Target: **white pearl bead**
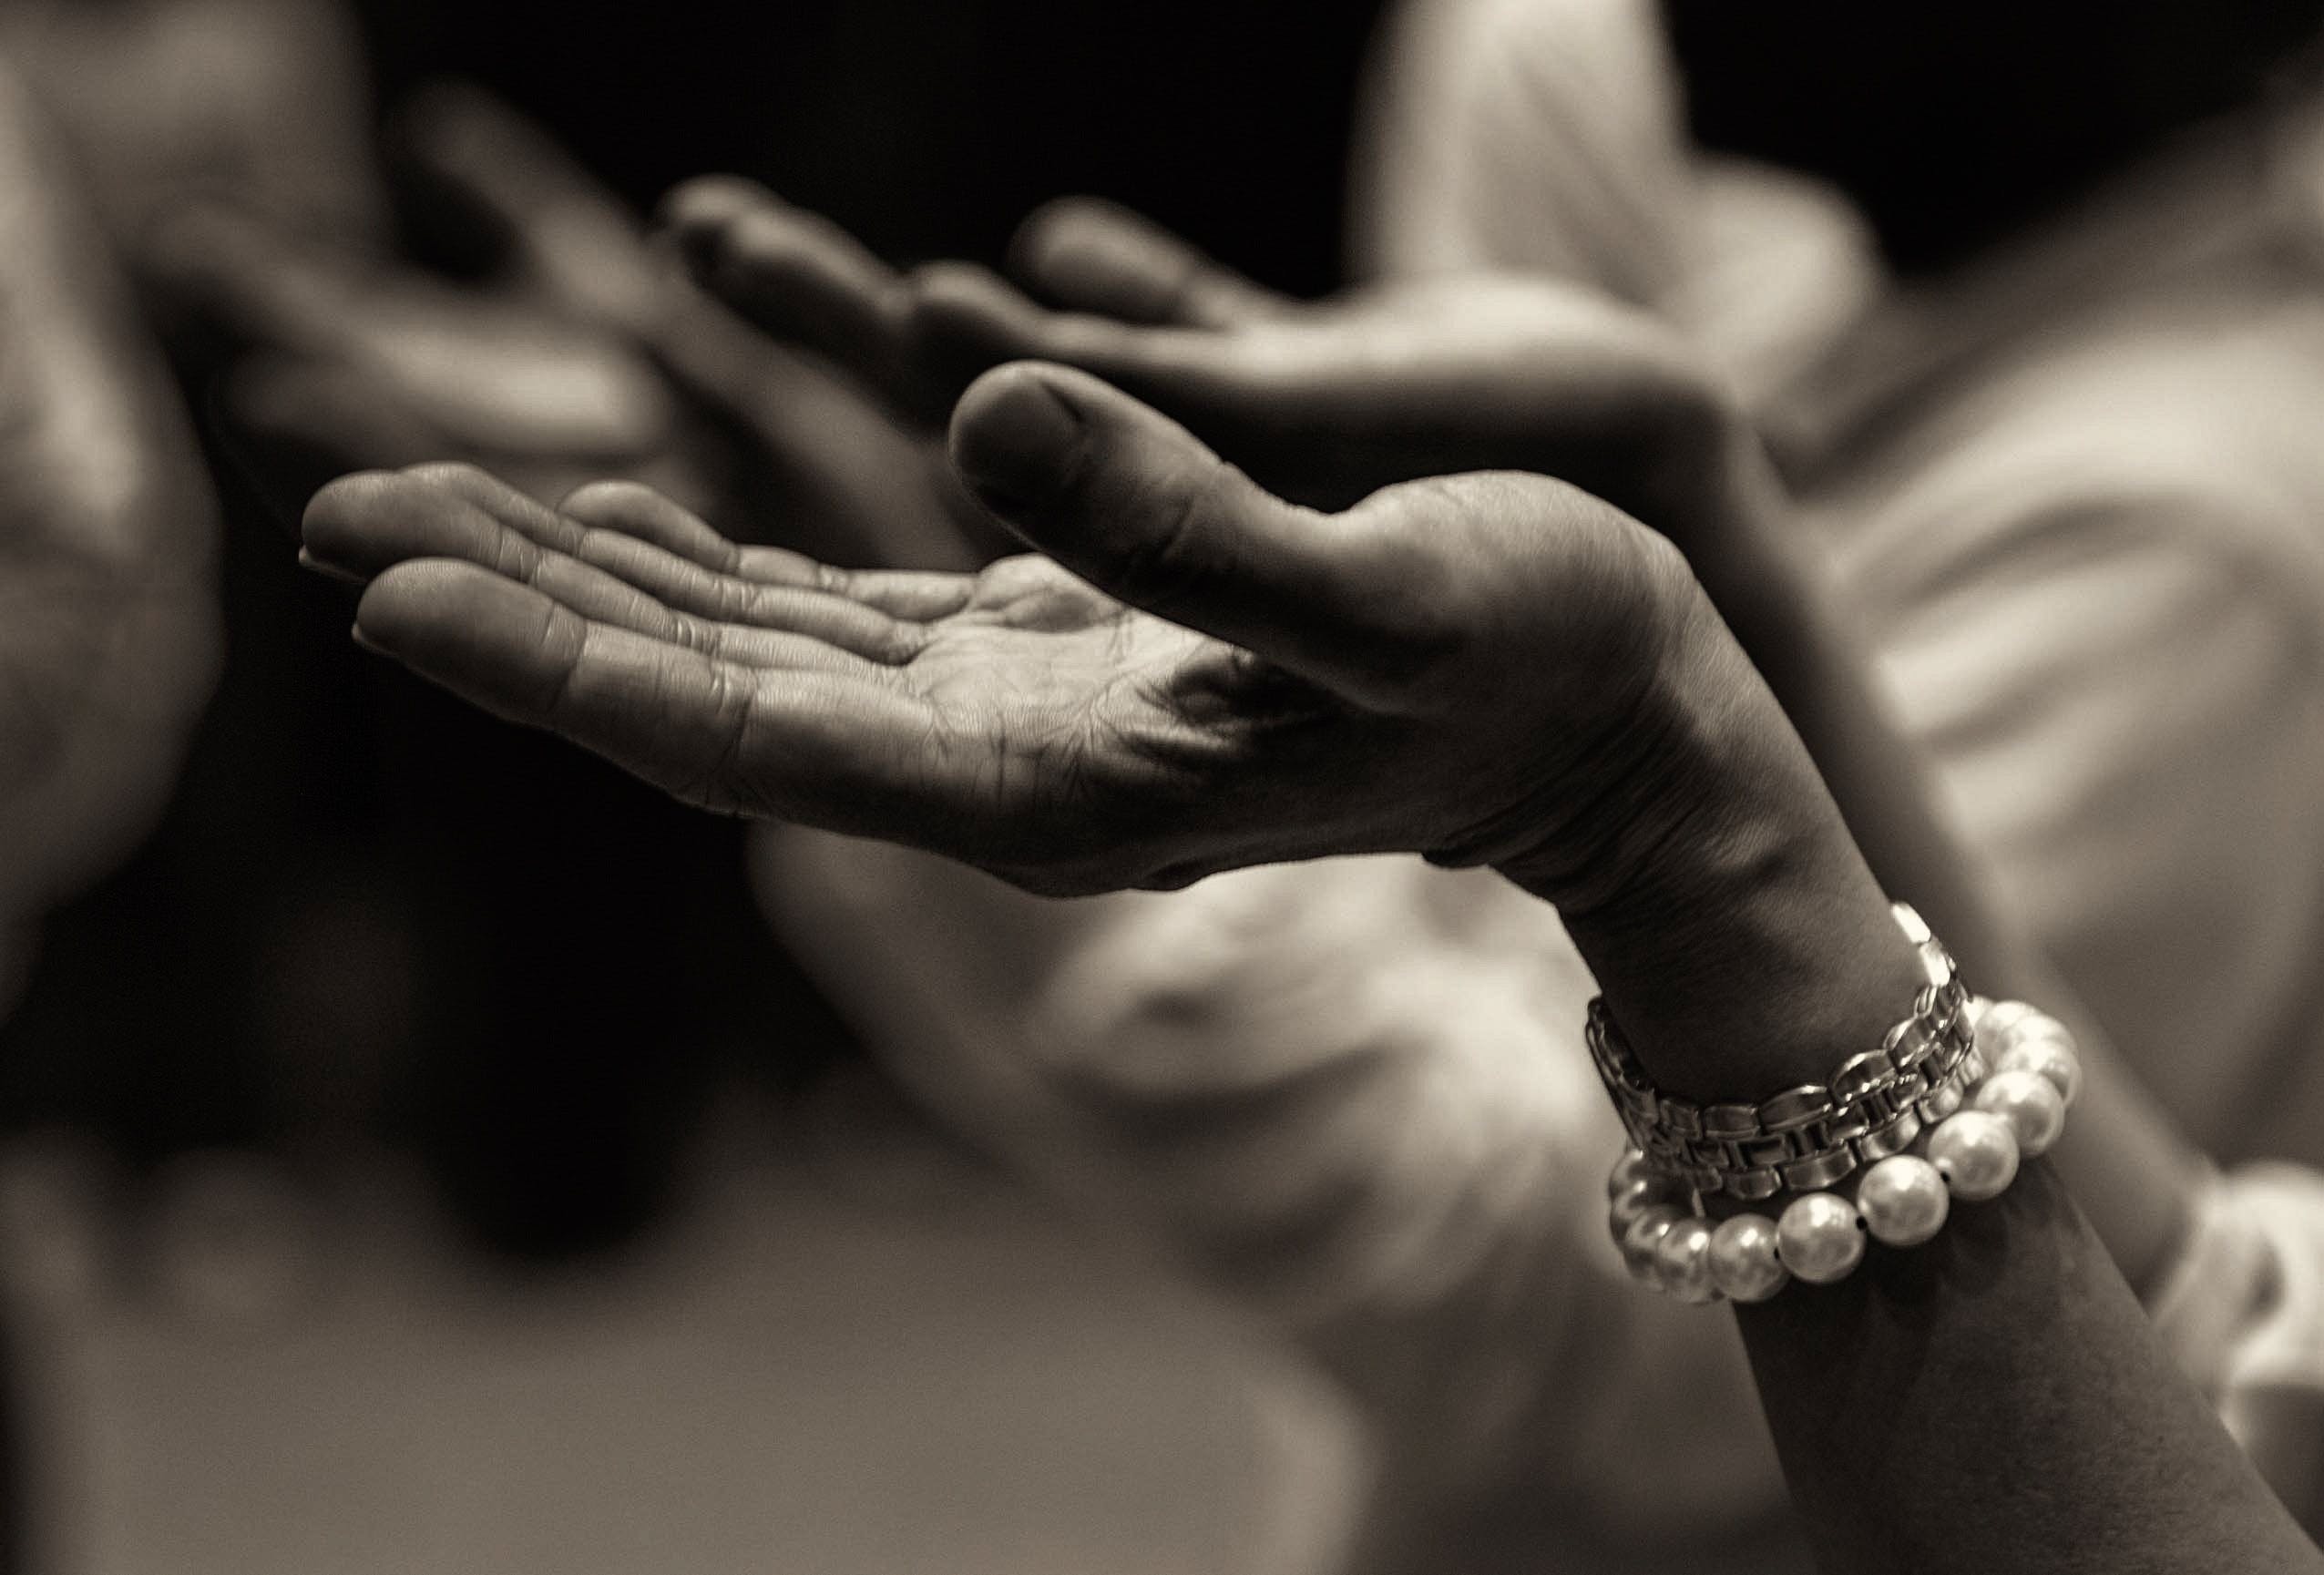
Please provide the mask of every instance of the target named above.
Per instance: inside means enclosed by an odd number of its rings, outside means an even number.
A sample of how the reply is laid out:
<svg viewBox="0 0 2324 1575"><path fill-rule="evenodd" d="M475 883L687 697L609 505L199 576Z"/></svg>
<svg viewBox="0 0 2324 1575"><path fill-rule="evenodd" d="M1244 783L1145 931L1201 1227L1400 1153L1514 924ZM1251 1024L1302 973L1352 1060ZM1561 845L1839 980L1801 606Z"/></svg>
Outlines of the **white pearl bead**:
<svg viewBox="0 0 2324 1575"><path fill-rule="evenodd" d="M1778 1251L1786 1269L1799 1279L1815 1284L1828 1284L1845 1277L1858 1265L1866 1252L1864 1229L1858 1212L1847 1202L1830 1192L1816 1191L1799 1197L1786 1208L1777 1223Z"/></svg>
<svg viewBox="0 0 2324 1575"><path fill-rule="evenodd" d="M1635 1148L1627 1148L1623 1153L1610 1171L1607 1182L1607 1194L1610 1200L1616 1198L1633 1184L1652 1179L1653 1174L1643 1151Z"/></svg>
<svg viewBox="0 0 2324 1575"><path fill-rule="evenodd" d="M1927 1161L1907 1154L1897 1154L1876 1162L1862 1176L1855 1200L1871 1235L1889 1246L1910 1247L1927 1242L1941 1229L1949 1213L1950 1201L1943 1176Z"/></svg>
<svg viewBox="0 0 2324 1575"><path fill-rule="evenodd" d="M2053 1144L2063 1129L2065 1108L2063 1098L2047 1078L2029 1070L1996 1071L1979 1086L1971 1101L1975 1109L2003 1116L2012 1125L2022 1158L2039 1157Z"/></svg>
<svg viewBox="0 0 2324 1575"><path fill-rule="evenodd" d="M2066 1044L2052 1038L2022 1038L2013 1035L1992 1066L1995 1072L2027 1071L2041 1075L2054 1086L2065 1105L2070 1108L2079 1095L2083 1075L2077 1056Z"/></svg>
<svg viewBox="0 0 2324 1575"><path fill-rule="evenodd" d="M1679 1220L1662 1234L1654 1248L1655 1266L1664 1289L1684 1304L1699 1304L1717 1299L1718 1292L1712 1276L1708 1257L1714 1233L1708 1221L1690 1217Z"/></svg>
<svg viewBox="0 0 2324 1575"><path fill-rule="evenodd" d="M1948 1118L1937 1127L1928 1140L1928 1159L1947 1183L1952 1196L1965 1202L1981 1202L1998 1195L2012 1182L2020 1164L2019 1148L2012 1123L2002 1116L1974 1109L1962 1110Z"/></svg>
<svg viewBox="0 0 2324 1575"><path fill-rule="evenodd" d="M2006 1000L1997 1001L1987 1000L1980 1003L1974 1011L1973 1025L1975 1038L1981 1046L1990 1046L1997 1042L2000 1037L2022 1022L2039 1015L2034 1007L2022 1001Z"/></svg>
<svg viewBox="0 0 2324 1575"><path fill-rule="evenodd" d="M1635 1277L1659 1287L1653 1252L1661 1237L1684 1216L1676 1207L1667 1204L1654 1204L1640 1215L1623 1234L1620 1245L1625 1265Z"/></svg>
<svg viewBox="0 0 2324 1575"><path fill-rule="evenodd" d="M1664 1205L1675 1206L1677 1201L1668 1196L1652 1180L1633 1182L1610 1201L1608 1215L1609 1228L1617 1244L1621 1243L1631 1226L1651 1208Z"/></svg>
<svg viewBox="0 0 2324 1575"><path fill-rule="evenodd" d="M1944 1119L1961 1107L1967 1097L1962 1084L1956 1080L1948 1080L1930 1091L1921 1100L1919 1107L1924 1121L1932 1124Z"/></svg>
<svg viewBox="0 0 2324 1575"><path fill-rule="evenodd" d="M1722 1294L1737 1303L1756 1303L1775 1294L1791 1276L1777 1254L1777 1228L1775 1222L1760 1215L1746 1213L1735 1216L1720 1223L1712 1233L1709 1260L1712 1281Z"/></svg>

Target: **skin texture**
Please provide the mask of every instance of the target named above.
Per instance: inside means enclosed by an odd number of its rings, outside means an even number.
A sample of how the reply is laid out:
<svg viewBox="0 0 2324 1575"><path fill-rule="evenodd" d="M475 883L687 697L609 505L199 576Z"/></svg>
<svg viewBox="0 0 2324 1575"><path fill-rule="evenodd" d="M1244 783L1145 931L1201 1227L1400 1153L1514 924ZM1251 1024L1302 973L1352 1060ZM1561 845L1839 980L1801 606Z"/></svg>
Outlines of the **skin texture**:
<svg viewBox="0 0 2324 1575"><path fill-rule="evenodd" d="M1570 910L1576 939L1656 1080L1703 1097L1750 1093L1823 1069L1892 1020L1915 976L1873 880L1779 711L1658 537L1552 482L1489 476L1392 490L1364 507L1408 515L1387 556L1362 508L1335 518L1300 512L1258 490L1162 418L1083 376L1028 365L991 373L962 402L953 449L979 497L1121 602L1075 592L1022 558L999 568L1040 588L1032 616L993 618L984 578L828 575L796 558L743 560L688 518L626 488L574 501L593 536L465 470L354 479L310 510L310 551L374 580L358 618L366 642L507 717L554 728L697 801L771 811L931 846L1056 890L1169 882L1180 870L1391 845L1486 863ZM2314 1569L2319 1560L2151 1335L2135 1300L2060 1188L2036 1165L2021 1189L1922 1253L1886 1253L1839 1292L1798 1289L1741 1321L1790 1484L1827 1570L1957 1571L2075 1569ZM1382 588L1418 580L1428 616L1383 610ZM916 679L912 662L953 639L976 658ZM1172 767L1205 773L1205 792L1188 797L1153 762L1159 738ZM1025 718L1072 720L1044 749L1024 749Z"/></svg>
<svg viewBox="0 0 2324 1575"><path fill-rule="evenodd" d="M525 720L563 721L630 768L703 805L878 833L933 809L940 850L1025 884L1058 891L1175 885L1230 864L1305 851L1279 844L1273 807L1337 780L1345 803L1316 841L1388 846L1411 840L1472 862L1523 819L1524 766L1495 763L1475 746L1433 768L1428 784L1371 780L1402 739L1424 739L1456 705L1489 690L1491 661L1520 659L1574 681L1506 700L1530 708L1508 721L1545 737L1522 756L1561 776L1610 748L1633 684L1604 685L1602 673L1647 670L1679 610L1684 571L1658 539L1582 493L1539 478L1488 478L1395 490L1345 516L1322 516L1268 497L1171 424L1084 375L1030 368L999 373L964 407L955 437L967 474L1033 530L1063 501L1009 494L1063 447L1135 454L1137 473L1119 499L1174 524L1166 547L1125 537L1065 547L1063 563L1129 598L1126 606L1040 557L1004 558L976 575L835 574L780 550L736 551L695 521L632 489L592 489L565 511L613 527L593 537L470 472L435 470L336 483L309 508L307 551L358 574L415 555L458 556L533 581L520 590L477 569L414 564L374 583L359 615L363 637ZM1518 519L1560 541L1542 571L1567 580L1576 617L1542 641L1486 654L1454 648L1435 604L1506 598L1522 588L1466 581L1463 565L1500 554L1458 537L1517 529ZM1258 657L1225 643L1280 608L1308 603L1330 609L1314 631ZM948 762L908 804L886 804L889 775L925 734ZM1208 582L1232 566L1266 573L1265 598L1205 599ZM1273 527L1267 550L1213 537L1234 510L1257 508ZM1059 838L1084 817L1108 827L1086 870ZM1093 499L1069 490L1070 507L1110 509L1117 500L1111 471L1092 467ZM619 596L607 578L627 571L664 593L660 610ZM822 713L852 709L861 741L832 736ZM1211 638L1137 609L1193 610ZM657 552L621 533L644 527L666 545ZM468 502L446 532L445 498ZM1449 552L1410 549L1443 533ZM1217 803L1230 786L1249 803Z"/></svg>
<svg viewBox="0 0 2324 1575"><path fill-rule="evenodd" d="M900 415L946 408L966 377L1010 356L1037 356L1078 365L1155 404L1285 496L1332 508L1397 480L1489 467L1534 470L1575 481L1651 523L1678 547L1799 731L1888 890L1909 895L1991 990L2047 1002L2078 1029L2092 1073L2089 1100L2058 1161L2134 1284L2151 1283L2179 1239L2203 1166L2116 1059L2103 1032L2012 926L1933 808L1928 772L1867 682L1857 640L1785 527L1782 493L1735 403L1650 315L1595 292L1537 277L1479 276L1381 287L1309 305L1265 291L1133 214L1088 199L1057 202L1029 219L1010 250L1015 286L983 269L948 263L899 274L830 224L746 182L716 177L684 186L666 203L665 222L700 280L766 331L844 362Z"/></svg>
<svg viewBox="0 0 2324 1575"><path fill-rule="evenodd" d="M1075 314L1047 312L988 276L950 270L895 276L822 221L722 181L683 192L671 208L679 236L702 279L763 322L813 339L813 352L844 362L860 391L883 400L900 431L941 404L961 373L1017 343L1070 355L1142 389L1229 446L1266 481L1327 505L1379 478L1474 463L1594 465L1602 485L1646 506L1688 551L1745 644L1768 670L1891 888L1911 892L1982 977L2011 991L2063 1005L2019 938L1999 925L1934 820L1909 757L1886 741L1886 722L1853 675L1847 633L1816 601L1811 577L1780 550L1779 509L1713 390L1673 359L1656 332L1616 307L1558 290L1471 291L1489 310L1464 328L1459 294L1302 309L1257 290L1119 210L1072 203L1038 215L1017 247L1013 268L1049 297L1093 308ZM1633 973L1643 1031L1681 1047L1708 1023L1652 1020L1669 1003L1704 1002L1754 975L1795 984L1831 960L1788 943L1799 928L1772 922L1740 956L1693 946L1701 991L1669 989L1668 952L1687 939L1694 887L1639 905L1650 917L1592 913L1566 871L1547 870L1528 884L1560 895L1602 979L1615 990L1625 956L1663 949ZM2186 1161L2154 1124L2116 1120L2101 1073L2077 1127L2109 1244L2136 1273L2169 1246ZM1746 815L1742 825L1696 829L1734 907L1791 902L1831 874ZM1667 1059L1666 1081L1706 1096L1783 1081L1745 1077L1729 1048L1725 1063L1692 1066L1682 1049ZM1795 1034L1833 998L1784 985L1767 1035ZM1024 884L1057 890L1055 872L1025 870L1007 854L985 860ZM1164 860L1140 880L1167 885L1204 866ZM1852 887L1858 911L1877 913L1877 889L1859 876ZM1013 568L994 576L990 597L1022 597ZM602 500L576 500L595 523ZM1748 1045L1731 1015L1719 1025Z"/></svg>

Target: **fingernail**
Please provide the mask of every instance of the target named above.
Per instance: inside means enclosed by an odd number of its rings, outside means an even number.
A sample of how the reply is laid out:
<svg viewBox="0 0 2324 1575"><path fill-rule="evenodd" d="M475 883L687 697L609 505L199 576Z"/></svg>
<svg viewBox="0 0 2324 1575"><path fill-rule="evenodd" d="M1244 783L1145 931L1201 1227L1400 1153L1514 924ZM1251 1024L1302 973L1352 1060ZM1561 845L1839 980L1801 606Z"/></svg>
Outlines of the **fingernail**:
<svg viewBox="0 0 2324 1575"><path fill-rule="evenodd" d="M316 557L303 546L299 551L297 560L299 567L320 576L344 583L353 584L364 584L363 577Z"/></svg>
<svg viewBox="0 0 2324 1575"><path fill-rule="evenodd" d="M955 414L952 455L964 480L988 503L1002 512L1035 506L1055 495L1070 477L1079 457L1085 429L1080 414L1041 374L1021 367L1005 367L987 374L967 391Z"/></svg>

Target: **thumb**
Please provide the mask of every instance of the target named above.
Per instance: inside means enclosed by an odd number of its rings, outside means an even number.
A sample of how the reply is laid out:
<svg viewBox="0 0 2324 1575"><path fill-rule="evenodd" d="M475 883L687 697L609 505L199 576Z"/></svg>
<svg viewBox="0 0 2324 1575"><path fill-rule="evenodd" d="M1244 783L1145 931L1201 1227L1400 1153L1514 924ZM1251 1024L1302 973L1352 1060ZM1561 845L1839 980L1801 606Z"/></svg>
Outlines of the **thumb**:
<svg viewBox="0 0 2324 1575"><path fill-rule="evenodd" d="M1281 312L1289 302L1224 267L1165 229L1119 205L1088 198L1064 198L1043 206L1021 224L1010 246L1010 270L1019 279L1060 305L1140 324L1221 329Z"/></svg>
<svg viewBox="0 0 2324 1575"><path fill-rule="evenodd" d="M1086 373L1055 365L1018 362L986 373L963 396L952 420L951 455L964 480L986 506L1070 570L1128 604L1245 648L1315 682L1363 701L1379 694L1421 651L1405 609L1428 606L1413 538L1386 527L1377 512L1329 516L1289 504L1260 488L1172 421Z"/></svg>

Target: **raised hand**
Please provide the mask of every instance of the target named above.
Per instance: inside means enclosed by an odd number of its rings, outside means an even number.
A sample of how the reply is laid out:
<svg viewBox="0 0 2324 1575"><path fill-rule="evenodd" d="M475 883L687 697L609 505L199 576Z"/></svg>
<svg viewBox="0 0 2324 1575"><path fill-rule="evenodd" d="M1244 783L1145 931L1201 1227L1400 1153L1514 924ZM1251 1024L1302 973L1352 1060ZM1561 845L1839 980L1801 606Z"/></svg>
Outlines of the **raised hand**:
<svg viewBox="0 0 2324 1575"><path fill-rule="evenodd" d="M503 716L558 731L695 803L921 844L1048 892L1180 885L1223 867L1347 852L1417 849L1450 861L1589 865L1600 852L1580 823L1656 742L1637 719L1701 612L1684 568L1659 539L1586 494L1545 479L1490 475L1396 488L1336 516L1271 497L1164 419L1084 374L1027 365L997 372L963 401L952 438L963 474L987 503L1057 556L1006 559L976 575L837 572L783 552L736 548L675 507L636 488L589 488L555 513L474 472L437 468L335 483L308 510L306 550L322 564L374 579L359 609L366 642Z"/></svg>
<svg viewBox="0 0 2324 1575"><path fill-rule="evenodd" d="M1012 358L1045 359L1085 368L1168 413L1274 491L1317 507L1342 507L1395 481L1484 469L1530 469L1567 478L1624 507L1695 552L1722 550L1745 426L1723 391L1678 339L1645 313L1576 286L1525 276L1476 276L1377 288L1309 305L1266 292L1137 217L1101 203L1056 203L1028 220L1013 250L1012 270L1049 307L983 268L947 262L906 274L891 270L826 220L788 207L749 183L716 177L682 187L666 205L666 221L703 284L771 332L844 363L907 414L935 420L978 373Z"/></svg>
<svg viewBox="0 0 2324 1575"><path fill-rule="evenodd" d="M453 280L396 261L302 240L246 212L213 205L186 207L159 233L154 266L167 299L207 353L230 364L220 405L231 435L270 491L301 504L324 479L349 470L454 457L489 466L537 497L556 498L588 478L616 475L650 483L749 537L780 529L787 541L848 562L973 563L959 524L972 514L926 444L903 434L843 381L742 326L656 254L630 213L537 128L477 89L444 85L416 97L399 118L398 135L414 181L441 221L475 232L499 262L483 281Z"/></svg>
<svg viewBox="0 0 2324 1575"><path fill-rule="evenodd" d="M209 692L220 655L212 583L216 506L185 420L111 258L22 87L0 71L0 209L8 214L8 244L0 250L0 926L30 916L100 873L146 831L166 798L187 736Z"/></svg>
<svg viewBox="0 0 2324 1575"><path fill-rule="evenodd" d="M408 118L415 156L438 187L471 207L524 204L500 229L509 265L481 285L459 282L368 252L300 237L239 205L199 200L178 208L150 244L151 268L179 332L228 368L220 402L232 435L282 495L302 496L323 477L355 465L404 464L454 454L493 462L525 486L561 492L586 476L633 471L666 450L677 436L674 401L616 312L638 313L653 286L640 250L581 199L558 202L545 191L557 176L532 165L506 171L489 195L476 173L497 151L533 149L493 122L493 107L465 93L427 99ZM587 315L547 282L524 240L531 229L561 222L584 259L567 270L603 318ZM683 475L662 477L683 490Z"/></svg>

